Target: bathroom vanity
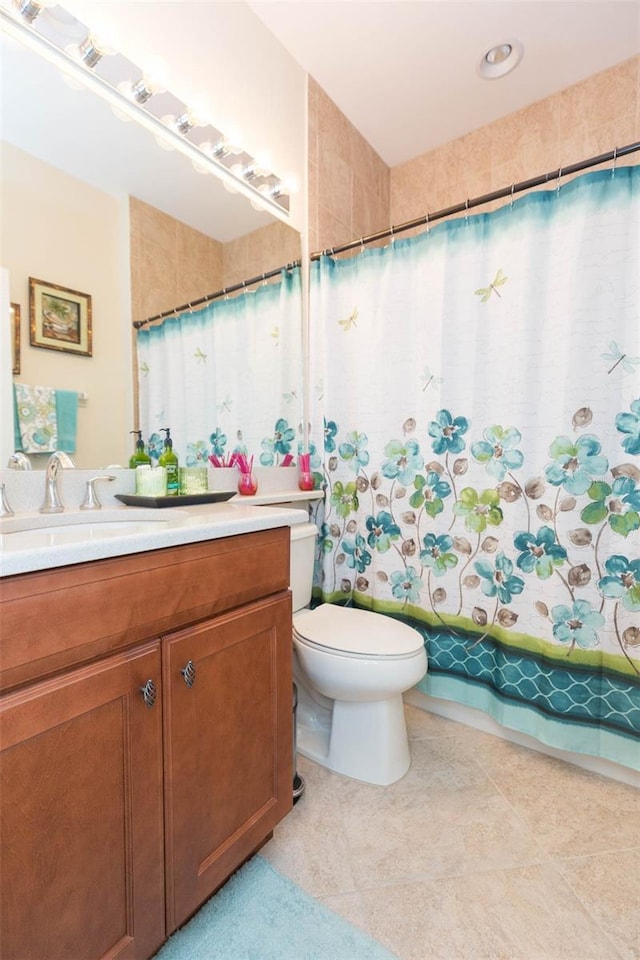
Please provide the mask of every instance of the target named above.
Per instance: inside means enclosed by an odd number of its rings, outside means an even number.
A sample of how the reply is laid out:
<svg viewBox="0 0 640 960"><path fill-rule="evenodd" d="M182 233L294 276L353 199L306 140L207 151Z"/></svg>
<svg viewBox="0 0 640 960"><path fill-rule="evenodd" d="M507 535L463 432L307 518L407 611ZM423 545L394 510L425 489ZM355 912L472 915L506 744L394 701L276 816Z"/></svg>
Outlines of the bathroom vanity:
<svg viewBox="0 0 640 960"><path fill-rule="evenodd" d="M203 526L191 518L180 536L159 532L129 537L135 551L73 563L29 570L0 578L1 657L0 672L1 811L1 953L4 960L73 960L100 958L148 958L267 838L292 805L291 605L289 587L289 524L306 519L298 511L238 508L242 521L210 526L211 539L203 539ZM224 505L224 517L235 509Z"/></svg>

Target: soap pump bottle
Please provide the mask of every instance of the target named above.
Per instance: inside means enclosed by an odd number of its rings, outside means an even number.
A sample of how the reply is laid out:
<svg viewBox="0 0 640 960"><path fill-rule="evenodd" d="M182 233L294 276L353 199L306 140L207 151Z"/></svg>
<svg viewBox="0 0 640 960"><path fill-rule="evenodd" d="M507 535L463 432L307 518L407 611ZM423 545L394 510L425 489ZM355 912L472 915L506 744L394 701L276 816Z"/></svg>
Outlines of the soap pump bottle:
<svg viewBox="0 0 640 960"><path fill-rule="evenodd" d="M129 468L134 469L142 465L151 465L151 458L145 451L144 443L141 430L133 430L129 432L137 436L136 444L136 448L129 461Z"/></svg>
<svg viewBox="0 0 640 960"><path fill-rule="evenodd" d="M170 436L170 428L160 428L166 435L164 443L164 449L158 460L158 464L166 468L167 490L167 496L177 495L179 491L179 479L178 458L176 454L173 450L173 442Z"/></svg>

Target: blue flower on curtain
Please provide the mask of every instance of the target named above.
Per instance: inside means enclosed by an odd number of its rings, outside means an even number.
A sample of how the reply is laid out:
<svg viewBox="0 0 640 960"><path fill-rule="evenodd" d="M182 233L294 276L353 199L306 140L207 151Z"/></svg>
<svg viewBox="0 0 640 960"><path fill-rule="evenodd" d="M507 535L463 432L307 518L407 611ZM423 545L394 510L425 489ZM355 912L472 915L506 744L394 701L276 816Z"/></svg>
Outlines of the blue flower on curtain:
<svg viewBox="0 0 640 960"><path fill-rule="evenodd" d="M349 467L353 472L357 473L359 469L367 466L369 462L370 456L366 448L368 441L367 435L363 433L361 434L356 431L352 431L347 434L345 443L339 445L339 455L344 461L348 463Z"/></svg>
<svg viewBox="0 0 640 960"><path fill-rule="evenodd" d="M338 429L338 427L335 421L327 421L325 418L324 423L324 448L326 452L333 452L336 448L335 439Z"/></svg>
<svg viewBox="0 0 640 960"><path fill-rule="evenodd" d="M366 548L366 542L363 536L358 533L354 539L346 539L342 541L342 547L346 555L346 561L348 566L353 569L354 567L361 574L365 572L367 566L370 565L372 558L370 553Z"/></svg>
<svg viewBox="0 0 640 960"><path fill-rule="evenodd" d="M333 487L330 498L330 502L340 517L346 518L350 512L357 511L359 504L357 493L356 482L351 482L344 484L340 481L336 481Z"/></svg>
<svg viewBox="0 0 640 960"><path fill-rule="evenodd" d="M291 450L291 446L295 439L295 430L289 426L288 421L283 418L279 418L276 422L274 429L274 435L271 437L266 437L262 440L261 445L263 451L260 456L260 463L264 466L272 466L276 464L278 455L286 456Z"/></svg>
<svg viewBox="0 0 640 960"><path fill-rule="evenodd" d="M380 553L384 553L388 551L392 545L392 541L398 539L401 533L399 526L394 521L390 513L386 511L380 511L376 517L372 516L368 516L366 520L366 527L369 532L367 540L369 546L376 549Z"/></svg>
<svg viewBox="0 0 640 960"><path fill-rule="evenodd" d="M424 466L424 460L420 452L419 443L415 440L409 440L405 441L393 440L385 446L384 452L387 459L383 461L381 469L383 475L390 479L397 479L405 486L413 482L416 475Z"/></svg>
<svg viewBox="0 0 640 960"><path fill-rule="evenodd" d="M154 432L150 436L148 442L148 450L149 454L152 459L158 459L162 453L164 448L164 439L158 434Z"/></svg>
<svg viewBox="0 0 640 960"><path fill-rule="evenodd" d="M472 456L479 462L486 464L486 471L501 482L508 472L520 468L524 460L523 454L515 448L521 439L521 434L515 427L504 428L498 424L486 429L483 433L485 439L471 444L470 448Z"/></svg>
<svg viewBox="0 0 640 960"><path fill-rule="evenodd" d="M627 435L622 441L622 446L626 452L632 455L636 455L640 454L640 398L633 401L630 405L631 413L623 412L618 414L615 421L616 429L620 432Z"/></svg>
<svg viewBox="0 0 640 960"><path fill-rule="evenodd" d="M312 469L319 469L322 464L322 458L317 449L317 447L313 442L309 442L308 447L308 451L310 458L309 462ZM298 446L298 454L304 453L304 445L303 441L299 441Z"/></svg>
<svg viewBox="0 0 640 960"><path fill-rule="evenodd" d="M208 451L205 441L197 441L192 443L187 443L186 460L186 466L196 466L206 464L208 463Z"/></svg>
<svg viewBox="0 0 640 960"><path fill-rule="evenodd" d="M487 525L499 526L503 519L503 511L498 505L500 497L498 491L494 489L486 489L480 495L475 489L468 487L462 490L458 501L453 504L453 511L456 515L464 518L465 526L470 530L476 533L480 533L486 529Z"/></svg>
<svg viewBox="0 0 640 960"><path fill-rule="evenodd" d="M587 505L581 512L581 519L588 524L598 524L606 519L614 532L624 537L640 527L640 487L632 477L624 476L618 476L611 485L603 481L594 482L587 491L587 495L593 502Z"/></svg>
<svg viewBox="0 0 640 960"><path fill-rule="evenodd" d="M632 612L640 610L640 559L631 561L623 555L616 554L608 558L604 564L608 575L598 580L598 589L604 597L621 600L624 607Z"/></svg>
<svg viewBox="0 0 640 960"><path fill-rule="evenodd" d="M545 466L545 473L548 481L555 486L562 485L567 492L576 495L585 494L594 478L605 474L608 469L608 459L600 454L601 444L594 435L583 435L575 441L566 436L558 436L550 446L549 452L554 462Z"/></svg>
<svg viewBox="0 0 640 960"><path fill-rule="evenodd" d="M434 518L444 510L443 500L452 494L452 489L449 483L436 471L427 471L426 477L421 475L416 476L413 482L415 489L409 500L411 506L416 509L424 507L425 511L430 517Z"/></svg>
<svg viewBox="0 0 640 960"><path fill-rule="evenodd" d="M556 542L556 535L553 529L547 526L542 526L536 535L526 531L518 532L514 538L514 546L521 552L516 561L518 567L526 573L530 573L535 570L536 575L541 579L548 579L552 574L555 567L561 566L567 558L567 550Z"/></svg>
<svg viewBox="0 0 640 960"><path fill-rule="evenodd" d="M496 555L495 564L485 560L475 561L474 566L481 579L480 587L483 593L490 598L497 595L499 600L504 604L509 603L514 595L522 593L524 586L523 579L513 574L514 564L502 551Z"/></svg>
<svg viewBox="0 0 640 960"><path fill-rule="evenodd" d="M583 600L575 600L572 605L558 605L553 607L551 611L551 617L553 621L553 637L561 642L575 644L584 649L592 648L599 643L597 628L602 627L605 621L604 616L598 611L593 609L589 601Z"/></svg>
<svg viewBox="0 0 640 960"><path fill-rule="evenodd" d="M458 557L451 550L453 543L453 539L448 535L437 536L430 533L423 538L424 549L420 553L420 558L424 565L430 569L436 577L442 576L450 569L454 568L458 562Z"/></svg>
<svg viewBox="0 0 640 960"><path fill-rule="evenodd" d="M323 553L328 553L332 551L334 544L332 539L330 526L326 523L321 523L318 541L318 545Z"/></svg>
<svg viewBox="0 0 640 960"><path fill-rule="evenodd" d="M218 428L211 434L209 439L211 446L211 454L218 457L223 457L227 443L227 436Z"/></svg>
<svg viewBox="0 0 640 960"><path fill-rule="evenodd" d="M428 431L429 436L433 437L432 448L435 453L439 455L447 452L458 453L464 449L465 443L462 436L469 428L469 422L465 417L459 416L454 419L448 410L442 409L436 415L436 419L430 422Z"/></svg>
<svg viewBox="0 0 640 960"><path fill-rule="evenodd" d="M420 593L423 587L423 582L414 568L408 565L405 570L393 571L390 576L390 581L392 589L392 595L397 599L403 600L405 602L418 603L420 599Z"/></svg>

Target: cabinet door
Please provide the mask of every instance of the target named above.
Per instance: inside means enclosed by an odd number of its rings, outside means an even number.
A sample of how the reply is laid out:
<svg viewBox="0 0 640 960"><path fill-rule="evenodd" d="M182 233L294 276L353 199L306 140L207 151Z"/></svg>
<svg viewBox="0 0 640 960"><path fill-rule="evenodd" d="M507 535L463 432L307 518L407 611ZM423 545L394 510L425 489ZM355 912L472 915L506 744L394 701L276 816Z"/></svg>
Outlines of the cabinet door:
<svg viewBox="0 0 640 960"><path fill-rule="evenodd" d="M128 654L115 655L93 665L27 687L0 699L0 833L2 868L0 876L1 954L3 960L79 960L147 958L164 940L162 769L160 678L160 645L157 641ZM140 689L151 678L158 687L158 701L151 707L146 706Z"/></svg>
<svg viewBox="0 0 640 960"><path fill-rule="evenodd" d="M267 600L166 637L163 661L165 743L167 878L167 912L168 934L185 920L261 843L292 806L292 651L290 594Z"/></svg>

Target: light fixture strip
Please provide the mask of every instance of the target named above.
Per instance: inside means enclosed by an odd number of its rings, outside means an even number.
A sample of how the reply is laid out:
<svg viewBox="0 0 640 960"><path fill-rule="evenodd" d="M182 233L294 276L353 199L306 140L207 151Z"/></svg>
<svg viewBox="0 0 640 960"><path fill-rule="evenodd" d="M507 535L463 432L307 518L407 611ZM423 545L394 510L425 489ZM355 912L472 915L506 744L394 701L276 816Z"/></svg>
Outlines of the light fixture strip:
<svg viewBox="0 0 640 960"><path fill-rule="evenodd" d="M123 95L108 82L98 75L88 70L79 62L73 59L46 37L36 32L31 26L17 20L0 6L0 20L3 32L41 55L59 69L99 95L116 110L126 114L138 122L155 136L164 140L194 162L211 168L216 175L239 193L254 201L259 198L262 204L270 209L281 219L289 215L288 207L271 196L260 191L244 178L238 176L212 155L204 152L195 144L168 126L139 104ZM256 166L252 158L248 166ZM284 196L278 192L277 197Z"/></svg>

